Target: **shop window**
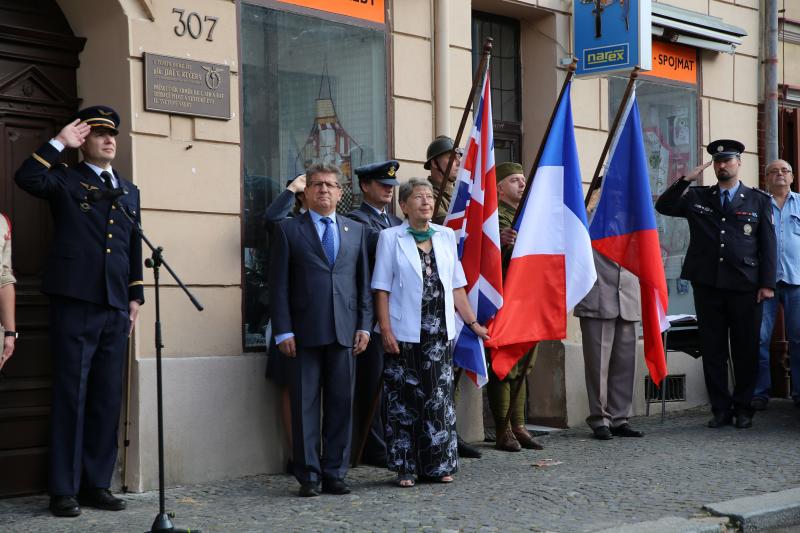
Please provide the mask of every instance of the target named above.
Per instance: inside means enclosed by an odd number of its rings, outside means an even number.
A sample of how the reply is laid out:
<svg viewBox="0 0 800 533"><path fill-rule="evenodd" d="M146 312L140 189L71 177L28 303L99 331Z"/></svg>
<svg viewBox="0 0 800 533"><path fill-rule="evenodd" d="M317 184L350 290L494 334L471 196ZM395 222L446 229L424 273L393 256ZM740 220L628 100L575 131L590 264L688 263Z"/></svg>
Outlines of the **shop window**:
<svg viewBox="0 0 800 533"><path fill-rule="evenodd" d="M485 39L490 36L493 40L491 67L492 106L495 146L495 156L497 164L508 161L520 162L521 158L520 148L521 142L521 109L520 26L517 20L476 11L472 19L472 43L473 71L478 67Z"/></svg>
<svg viewBox="0 0 800 533"><path fill-rule="evenodd" d="M341 168L344 180L339 212L346 212L360 205L361 194L352 170L360 165L387 158L386 57L386 33L382 30L253 5L241 4L243 124L243 242L245 348L265 347L265 330L269 322L267 275L269 245L263 218L265 209L285 188L288 181L313 163L333 163Z"/></svg>
<svg viewBox="0 0 800 533"><path fill-rule="evenodd" d="M671 83L653 78L640 77L636 90L645 148L649 164L650 182L654 202L664 190L682 176L698 165L699 140L698 97L695 85ZM669 294L669 314L695 314L692 290L689 281L679 278L689 242L689 230L687 221L682 218L662 216L656 212L656 218ZM609 80L609 124L619 107L628 79L614 77Z"/></svg>

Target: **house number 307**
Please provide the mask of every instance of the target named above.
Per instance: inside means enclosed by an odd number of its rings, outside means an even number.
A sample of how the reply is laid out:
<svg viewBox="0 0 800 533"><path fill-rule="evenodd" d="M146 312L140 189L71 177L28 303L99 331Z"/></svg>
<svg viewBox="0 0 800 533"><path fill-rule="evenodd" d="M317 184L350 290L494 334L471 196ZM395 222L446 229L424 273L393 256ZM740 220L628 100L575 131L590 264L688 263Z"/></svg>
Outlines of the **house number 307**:
<svg viewBox="0 0 800 533"><path fill-rule="evenodd" d="M191 12L186 14L184 9L173 8L172 13L178 14L178 24L174 27L174 31L177 36L181 37L187 34L194 39L199 39L202 35L204 31L204 22L209 24L206 39L208 41L213 41L213 34L218 18L213 16L204 16L201 20L201 16L195 12Z"/></svg>

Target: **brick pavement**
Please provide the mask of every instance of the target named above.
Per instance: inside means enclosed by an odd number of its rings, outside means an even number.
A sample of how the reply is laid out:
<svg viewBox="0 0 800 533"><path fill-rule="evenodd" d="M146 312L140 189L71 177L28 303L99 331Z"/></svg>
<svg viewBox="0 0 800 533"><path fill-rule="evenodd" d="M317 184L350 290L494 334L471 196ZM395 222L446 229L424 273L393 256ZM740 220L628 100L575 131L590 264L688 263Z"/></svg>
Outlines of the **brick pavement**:
<svg viewBox="0 0 800 533"><path fill-rule="evenodd" d="M707 409L697 409L670 415L663 425L657 416L634 418L631 424L647 432L644 439L591 440L588 428L575 428L544 437L546 451L511 453L497 452L486 443L483 460L463 460L455 484L421 484L411 490L393 487L391 473L372 467L359 467L347 477L354 490L351 495L302 499L294 496L298 484L289 476L261 475L221 482L173 488L167 491L167 508L176 513L175 526L198 528L205 532L320 531L419 531L432 532L479 531L483 532L532 531L585 532L669 516L687 517L699 514L702 504L800 486L800 411L788 401L773 400L768 411L756 415L754 429L706 429ZM116 513L87 509L76 519L52 518L47 511L46 495L0 500L0 532L145 532L157 512L158 492L125 495L130 508ZM539 459L552 459L562 464L544 467L533 466Z"/></svg>

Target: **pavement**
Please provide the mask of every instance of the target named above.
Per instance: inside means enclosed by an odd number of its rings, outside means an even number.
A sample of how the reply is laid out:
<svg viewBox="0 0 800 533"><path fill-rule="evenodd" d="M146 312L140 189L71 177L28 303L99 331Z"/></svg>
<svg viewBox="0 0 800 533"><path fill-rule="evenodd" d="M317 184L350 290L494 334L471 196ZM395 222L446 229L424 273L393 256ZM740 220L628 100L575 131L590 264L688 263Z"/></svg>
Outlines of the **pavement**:
<svg viewBox="0 0 800 533"><path fill-rule="evenodd" d="M166 492L167 510L175 512L174 526L208 533L223 532L361 531L470 532L546 531L572 533L602 531L665 531L736 531L726 517L716 518L703 506L754 496L786 498L787 490L800 488L800 410L787 400L772 400L767 411L756 414L753 429L707 428L708 408L669 414L663 424L658 416L632 418L631 425L646 432L645 438L615 438L609 441L596 441L586 427L559 431L541 439L547 448L543 451L501 452L482 442L483 459L462 459L454 484L420 484L410 489L397 488L389 471L365 466L351 470L347 479L354 491L349 496L296 497L297 483L287 475L258 475L226 481L170 488ZM79 518L55 518L48 515L46 495L0 500L0 530L4 533L29 532L143 532L148 530L159 508L157 491L126 495L128 509L119 513L85 509ZM794 523L762 523L761 528L785 527L773 531L795 532Z"/></svg>

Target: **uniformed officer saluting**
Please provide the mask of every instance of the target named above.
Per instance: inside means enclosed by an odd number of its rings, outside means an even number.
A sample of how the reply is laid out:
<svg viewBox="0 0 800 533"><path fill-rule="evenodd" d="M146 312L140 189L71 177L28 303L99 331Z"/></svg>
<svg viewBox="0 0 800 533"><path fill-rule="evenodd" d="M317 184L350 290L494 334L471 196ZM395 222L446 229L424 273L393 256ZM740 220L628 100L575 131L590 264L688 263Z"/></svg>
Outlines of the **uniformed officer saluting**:
<svg viewBox="0 0 800 533"><path fill-rule="evenodd" d="M665 215L688 218L690 230L690 242L680 277L692 282L699 329L700 344L705 380L714 416L708 425L714 428L731 424L735 415L737 428L751 428L753 412L750 405L758 369L759 334L763 300L773 297L776 277L776 243L769 195L740 183L738 176L741 164L740 154L744 149L743 143L733 140L717 140L708 145L718 182L710 187L689 187L712 162L699 166L668 188L655 203L656 210ZM729 336L735 383L733 394L728 389Z"/></svg>
<svg viewBox="0 0 800 533"><path fill-rule="evenodd" d="M49 202L54 222L54 234L47 266L42 281L42 291L51 298L51 344L53 352L53 393L50 421L50 468L49 477L50 509L55 516L77 516L80 512L79 504L109 510L124 510L126 502L113 496L108 490L117 454L117 433L120 411L125 344L143 300L141 239L132 223L120 212L125 209L136 221L140 219L138 189L111 167L116 151L119 117L113 109L102 105L81 110L75 119L25 161L15 175L15 181L24 190ZM64 147L80 148L84 161L71 168L59 163ZM114 202L111 198L112 189L128 191Z"/></svg>

